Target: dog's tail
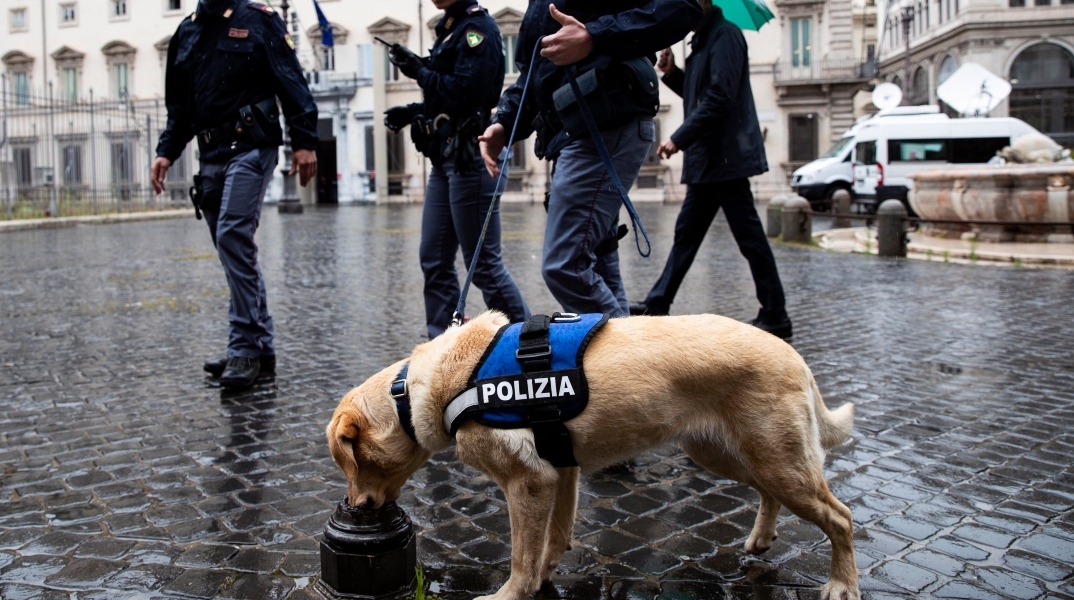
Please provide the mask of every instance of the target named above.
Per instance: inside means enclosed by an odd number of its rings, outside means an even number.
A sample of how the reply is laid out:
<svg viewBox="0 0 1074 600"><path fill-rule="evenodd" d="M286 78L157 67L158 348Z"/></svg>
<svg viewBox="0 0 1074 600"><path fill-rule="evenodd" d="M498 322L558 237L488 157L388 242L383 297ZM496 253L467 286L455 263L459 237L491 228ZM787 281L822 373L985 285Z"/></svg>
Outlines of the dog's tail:
<svg viewBox="0 0 1074 600"><path fill-rule="evenodd" d="M821 445L825 449L830 449L844 442L850 435L853 427L854 411L853 403L848 402L833 411L829 410L825 404L813 376L810 372L808 376L810 388L810 395L813 401L818 421Z"/></svg>

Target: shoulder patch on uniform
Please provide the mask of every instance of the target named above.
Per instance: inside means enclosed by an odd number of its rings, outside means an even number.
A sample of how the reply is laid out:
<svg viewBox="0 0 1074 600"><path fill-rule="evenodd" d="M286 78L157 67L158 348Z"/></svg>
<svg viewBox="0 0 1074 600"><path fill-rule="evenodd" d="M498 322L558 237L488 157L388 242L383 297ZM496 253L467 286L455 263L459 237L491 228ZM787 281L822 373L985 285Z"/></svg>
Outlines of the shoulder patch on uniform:
<svg viewBox="0 0 1074 600"><path fill-rule="evenodd" d="M470 30L466 32L466 41L469 47L474 48L480 45L485 39L483 34L475 30Z"/></svg>
<svg viewBox="0 0 1074 600"><path fill-rule="evenodd" d="M295 49L295 43L293 37L289 34L285 34L284 39L285 37L285 41L289 47L293 50Z"/></svg>
<svg viewBox="0 0 1074 600"><path fill-rule="evenodd" d="M272 7L260 2L248 1L247 4L250 7L258 10L263 12L267 14L273 14L276 12Z"/></svg>
<svg viewBox="0 0 1074 600"><path fill-rule="evenodd" d="M470 14L481 11L483 9L480 5L476 4L467 9L467 13Z"/></svg>

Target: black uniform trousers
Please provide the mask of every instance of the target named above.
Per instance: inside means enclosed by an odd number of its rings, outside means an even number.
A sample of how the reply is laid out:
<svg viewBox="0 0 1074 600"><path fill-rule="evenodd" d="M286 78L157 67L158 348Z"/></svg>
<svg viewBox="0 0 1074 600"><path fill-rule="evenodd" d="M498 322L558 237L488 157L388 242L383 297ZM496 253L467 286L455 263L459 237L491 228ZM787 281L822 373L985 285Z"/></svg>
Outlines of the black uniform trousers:
<svg viewBox="0 0 1074 600"><path fill-rule="evenodd" d="M722 208L741 253L748 261L755 284L757 297L761 305L759 317L766 322L775 322L786 318L785 299L775 260L756 210L748 178L742 178L714 183L688 184L685 198L676 222L673 246L661 276L644 302L652 309L663 312L667 311L691 265L704 238L718 211Z"/></svg>

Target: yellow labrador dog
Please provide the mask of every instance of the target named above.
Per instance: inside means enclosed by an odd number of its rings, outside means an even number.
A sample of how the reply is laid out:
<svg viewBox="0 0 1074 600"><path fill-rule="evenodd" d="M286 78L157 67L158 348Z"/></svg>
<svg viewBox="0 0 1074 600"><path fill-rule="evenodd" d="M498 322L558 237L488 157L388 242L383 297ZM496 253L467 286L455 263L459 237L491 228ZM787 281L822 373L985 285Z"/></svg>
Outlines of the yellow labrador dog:
<svg viewBox="0 0 1074 600"><path fill-rule="evenodd" d="M523 600L550 578L570 542L575 517L579 471L592 472L666 442L676 441L695 462L719 476L746 483L760 492L761 504L745 550L758 555L771 547L780 505L821 528L831 541L831 575L821 594L825 600L859 600L850 510L830 493L823 475L824 452L847 439L853 424L853 404L829 412L806 363L790 345L758 329L718 315L612 318L593 338L583 358L590 398L582 414L566 422L579 467L557 469L537 455L531 429L493 429L469 420L458 429L456 437L458 459L488 475L504 490L508 506L512 541L511 577L489 600ZM409 360L408 384L417 443L402 429L390 388L403 363L397 363L373 376L343 397L326 430L331 454L348 479L348 502L353 506L377 507L397 499L406 480L433 454L453 442L443 425L444 407L466 388L469 376L506 318L500 313L488 312L415 348Z"/></svg>

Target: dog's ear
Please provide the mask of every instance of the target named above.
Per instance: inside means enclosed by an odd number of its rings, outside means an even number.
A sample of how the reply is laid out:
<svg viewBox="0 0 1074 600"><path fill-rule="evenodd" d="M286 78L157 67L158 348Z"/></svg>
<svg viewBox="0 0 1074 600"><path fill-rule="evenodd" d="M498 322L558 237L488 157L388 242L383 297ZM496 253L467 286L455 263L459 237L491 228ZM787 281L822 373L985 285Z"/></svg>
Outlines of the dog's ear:
<svg viewBox="0 0 1074 600"><path fill-rule="evenodd" d="M367 425L359 414L352 410L341 410L333 419L326 430L330 451L335 461L344 472L349 482L356 481L358 476L358 467L355 456L355 444L357 444L362 431Z"/></svg>

